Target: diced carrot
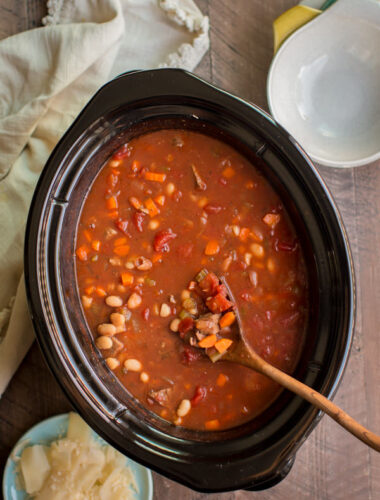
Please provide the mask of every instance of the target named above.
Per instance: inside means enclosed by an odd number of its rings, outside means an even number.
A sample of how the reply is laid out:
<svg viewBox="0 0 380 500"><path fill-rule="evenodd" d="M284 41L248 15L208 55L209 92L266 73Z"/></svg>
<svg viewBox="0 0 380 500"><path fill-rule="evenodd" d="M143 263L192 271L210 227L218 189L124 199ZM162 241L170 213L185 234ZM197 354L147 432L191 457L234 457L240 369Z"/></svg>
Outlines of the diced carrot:
<svg viewBox="0 0 380 500"><path fill-rule="evenodd" d="M129 245L121 245L119 246L114 248L114 253L119 256L121 257L126 256L129 252L130 248Z"/></svg>
<svg viewBox="0 0 380 500"><path fill-rule="evenodd" d="M254 187L255 186L253 181L248 181L245 183L245 187L248 189L253 189Z"/></svg>
<svg viewBox="0 0 380 500"><path fill-rule="evenodd" d="M225 338L222 338L215 343L214 346L220 354L222 354L227 351L230 346L232 345L233 341L229 339Z"/></svg>
<svg viewBox="0 0 380 500"><path fill-rule="evenodd" d="M141 202L137 198L133 197L130 197L129 200L129 202L132 206L134 208L137 210L141 208L143 206Z"/></svg>
<svg viewBox="0 0 380 500"><path fill-rule="evenodd" d="M93 249L93 250L98 251L100 250L101 242L98 240L94 240L91 245Z"/></svg>
<svg viewBox="0 0 380 500"><path fill-rule="evenodd" d="M118 208L118 202L116 197L114 196L110 196L106 201L106 203L107 209L112 210L114 210Z"/></svg>
<svg viewBox="0 0 380 500"><path fill-rule="evenodd" d="M215 420L210 420L205 422L205 428L208 430L215 430L219 428L220 424L218 419L213 419Z"/></svg>
<svg viewBox="0 0 380 500"><path fill-rule="evenodd" d="M150 217L155 217L159 212L159 210L152 199L150 198L148 198L144 203L149 213Z"/></svg>
<svg viewBox="0 0 380 500"><path fill-rule="evenodd" d="M235 174L235 170L231 167L229 165L222 173L222 175L226 178L232 178Z"/></svg>
<svg viewBox="0 0 380 500"><path fill-rule="evenodd" d="M217 241L213 240L209 240L207 244L205 250L205 254L210 256L218 254L220 250L220 247Z"/></svg>
<svg viewBox="0 0 380 500"><path fill-rule="evenodd" d="M158 173L147 171L144 176L146 180L158 182L163 183L166 179L166 174L162 173Z"/></svg>
<svg viewBox="0 0 380 500"><path fill-rule="evenodd" d="M81 245L83 246L78 247L76 251L76 254L80 261L87 261L88 257L89 248L85 245Z"/></svg>
<svg viewBox="0 0 380 500"><path fill-rule="evenodd" d="M93 294L95 290L95 286L90 286L86 288L85 291L86 295L92 295L92 292Z"/></svg>
<svg viewBox="0 0 380 500"><path fill-rule="evenodd" d="M120 173L120 170L118 170L114 168L113 167L112 172L116 177L120 175L121 171Z"/></svg>
<svg viewBox="0 0 380 500"><path fill-rule="evenodd" d="M126 237L121 237L114 240L114 247L121 246L121 245L125 245L127 242L128 241Z"/></svg>
<svg viewBox="0 0 380 500"><path fill-rule="evenodd" d="M239 235L240 240L244 242L246 241L250 233L250 232L249 228L245 227L241 228Z"/></svg>
<svg viewBox="0 0 380 500"><path fill-rule="evenodd" d="M103 297L107 295L107 293L104 289L103 287L97 286L95 289L96 294L100 297Z"/></svg>
<svg viewBox="0 0 380 500"><path fill-rule="evenodd" d="M127 272L123 272L122 274L121 272L121 280L123 285L125 286L132 285L134 281L134 277L131 273Z"/></svg>
<svg viewBox="0 0 380 500"><path fill-rule="evenodd" d="M267 213L263 218L263 222L272 228L274 228L280 221L281 217L279 214Z"/></svg>
<svg viewBox="0 0 380 500"><path fill-rule="evenodd" d="M199 347L204 348L209 348L214 346L217 340L217 338L215 334L212 334L207 336L198 343Z"/></svg>
<svg viewBox="0 0 380 500"><path fill-rule="evenodd" d="M141 164L138 160L135 160L132 162L131 169L133 172L138 172L141 168Z"/></svg>
<svg viewBox="0 0 380 500"><path fill-rule="evenodd" d="M220 318L219 323L220 327L223 328L227 327L231 325L235 322L236 318L236 316L234 312L233 311L229 311Z"/></svg>
<svg viewBox="0 0 380 500"><path fill-rule="evenodd" d="M165 159L169 162L171 162L175 159L174 158L172 154L168 154L167 158Z"/></svg>
<svg viewBox="0 0 380 500"><path fill-rule="evenodd" d="M108 213L108 217L112 219L113 220L117 219L119 216L119 212L116 210L114 210Z"/></svg>
<svg viewBox="0 0 380 500"><path fill-rule="evenodd" d="M90 242L92 241L92 237L90 231L86 229L86 230L83 231L83 234L89 243Z"/></svg>
<svg viewBox="0 0 380 500"><path fill-rule="evenodd" d="M162 206L164 206L165 201L165 197L164 195L160 195L158 196L153 200L159 205Z"/></svg>
<svg viewBox="0 0 380 500"><path fill-rule="evenodd" d="M226 383L228 381L228 377L222 373L220 373L217 378L216 384L220 387L223 387Z"/></svg>

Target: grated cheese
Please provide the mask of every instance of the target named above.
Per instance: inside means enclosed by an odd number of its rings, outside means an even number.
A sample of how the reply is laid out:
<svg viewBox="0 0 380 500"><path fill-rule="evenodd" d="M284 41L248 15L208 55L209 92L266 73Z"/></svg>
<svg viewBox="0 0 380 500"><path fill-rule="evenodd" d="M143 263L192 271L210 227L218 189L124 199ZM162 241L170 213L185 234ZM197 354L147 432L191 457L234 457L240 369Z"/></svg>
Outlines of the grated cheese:
<svg viewBox="0 0 380 500"><path fill-rule="evenodd" d="M26 447L22 453L20 461L20 470L26 492L35 500L135 500L135 495L138 491L137 485L131 469L126 466L126 460L124 456L113 448L107 445L103 445L93 438L91 430L77 414L70 413L67 436L52 443L50 447L38 445Z"/></svg>

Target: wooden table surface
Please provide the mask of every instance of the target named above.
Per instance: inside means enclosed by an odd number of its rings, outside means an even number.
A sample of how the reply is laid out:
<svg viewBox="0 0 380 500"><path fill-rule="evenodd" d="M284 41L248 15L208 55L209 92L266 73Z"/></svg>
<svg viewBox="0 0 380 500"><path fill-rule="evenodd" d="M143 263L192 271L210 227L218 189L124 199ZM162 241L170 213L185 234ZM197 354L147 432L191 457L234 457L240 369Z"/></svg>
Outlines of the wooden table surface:
<svg viewBox="0 0 380 500"><path fill-rule="evenodd" d="M357 318L353 347L346 372L334 401L363 424L374 430L380 431L380 264L378 257L380 246L380 162L359 168L343 170L319 167L319 171L334 195L347 229L353 252L358 291L357 304ZM346 433L328 417L324 418L298 452L294 466L286 479L271 490L255 493L242 491L210 495L195 492L154 473L155 500L198 500L206 498L222 500L271 499L359 500L380 498L380 456ZM219 86L253 102L266 109L266 78L272 55L272 22L282 12L298 2L292 0L197 0L200 7L211 19L211 49L195 72ZM45 364L38 347L34 344L0 401L0 471L3 469L8 453L21 434L34 424L49 416L68 411L70 406ZM46 10L44 0L0 0L0 38L38 26Z"/></svg>

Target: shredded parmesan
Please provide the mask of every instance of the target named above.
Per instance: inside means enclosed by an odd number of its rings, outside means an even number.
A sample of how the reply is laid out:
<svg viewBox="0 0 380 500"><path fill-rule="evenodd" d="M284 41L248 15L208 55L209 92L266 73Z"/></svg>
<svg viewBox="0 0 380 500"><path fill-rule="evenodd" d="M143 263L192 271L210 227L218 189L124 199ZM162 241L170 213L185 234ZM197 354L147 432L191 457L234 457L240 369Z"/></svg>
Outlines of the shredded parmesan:
<svg viewBox="0 0 380 500"><path fill-rule="evenodd" d="M103 445L93 437L91 430L77 414L70 413L67 436L52 443L50 447L44 447L40 445L29 446L24 449L19 464L25 490L34 500L135 500L138 489L133 473L126 463L126 458L113 448L107 445Z"/></svg>

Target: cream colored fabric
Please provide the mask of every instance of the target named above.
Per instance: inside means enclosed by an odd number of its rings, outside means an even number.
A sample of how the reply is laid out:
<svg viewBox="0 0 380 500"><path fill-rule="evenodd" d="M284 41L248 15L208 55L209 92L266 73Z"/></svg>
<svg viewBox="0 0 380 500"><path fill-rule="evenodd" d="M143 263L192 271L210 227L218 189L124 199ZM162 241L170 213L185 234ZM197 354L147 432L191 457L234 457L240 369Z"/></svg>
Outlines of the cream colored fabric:
<svg viewBox="0 0 380 500"><path fill-rule="evenodd" d="M52 0L48 3L49 14L44 21L46 26L0 40L0 397L33 340L32 326L27 313L22 274L23 268L23 242L27 212L37 179L53 147L94 92L109 79L127 70L171 66L193 70L208 48L208 18L203 16L192 0Z"/></svg>

